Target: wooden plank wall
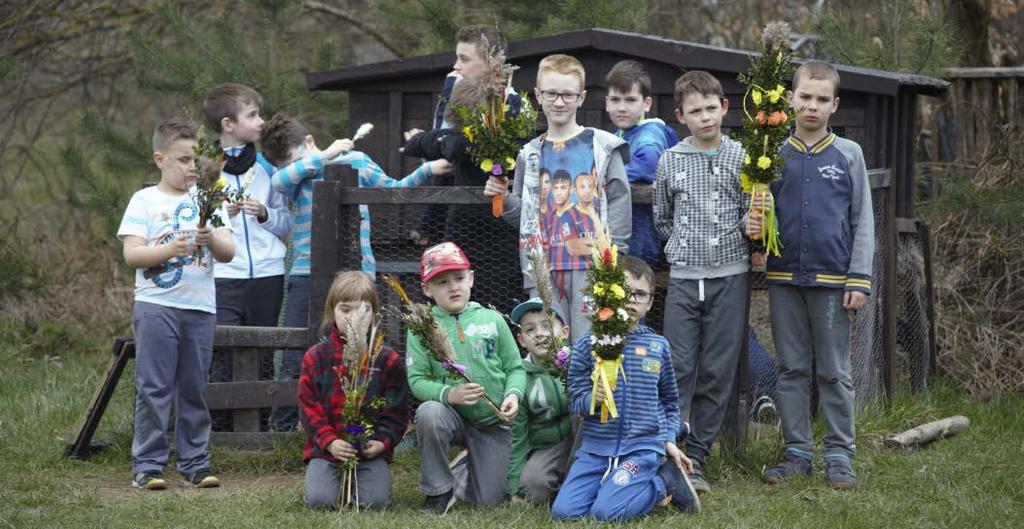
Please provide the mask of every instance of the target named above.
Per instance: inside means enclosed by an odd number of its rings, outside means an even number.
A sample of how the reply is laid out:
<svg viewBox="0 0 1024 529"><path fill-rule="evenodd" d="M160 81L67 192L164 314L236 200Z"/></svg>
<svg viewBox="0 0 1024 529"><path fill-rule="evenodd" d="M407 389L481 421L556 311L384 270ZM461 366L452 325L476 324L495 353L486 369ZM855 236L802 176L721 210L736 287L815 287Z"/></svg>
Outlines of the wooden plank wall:
<svg viewBox="0 0 1024 529"><path fill-rule="evenodd" d="M1004 134L1005 127L1010 124L1018 126L1024 121L1024 67L1009 68L950 68L943 71L951 83L947 100L956 124L957 160L967 163L981 161L997 135Z"/></svg>

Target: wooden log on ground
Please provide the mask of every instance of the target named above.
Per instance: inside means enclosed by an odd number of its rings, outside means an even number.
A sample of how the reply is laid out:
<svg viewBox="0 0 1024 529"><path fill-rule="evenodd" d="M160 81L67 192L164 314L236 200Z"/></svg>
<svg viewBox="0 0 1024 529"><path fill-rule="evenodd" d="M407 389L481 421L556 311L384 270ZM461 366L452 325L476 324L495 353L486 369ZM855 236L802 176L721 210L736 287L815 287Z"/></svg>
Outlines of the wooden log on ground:
<svg viewBox="0 0 1024 529"><path fill-rule="evenodd" d="M921 445L937 439L948 437L961 432L969 426L969 419L961 414L928 423L889 437L885 441L885 446L891 448L908 448Z"/></svg>

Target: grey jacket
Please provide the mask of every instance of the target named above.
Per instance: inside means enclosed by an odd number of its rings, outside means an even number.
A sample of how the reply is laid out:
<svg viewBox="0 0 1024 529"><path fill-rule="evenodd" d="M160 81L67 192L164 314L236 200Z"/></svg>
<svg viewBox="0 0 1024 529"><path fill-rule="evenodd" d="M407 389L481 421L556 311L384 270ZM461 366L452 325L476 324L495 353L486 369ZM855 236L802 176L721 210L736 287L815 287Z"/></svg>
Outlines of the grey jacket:
<svg viewBox="0 0 1024 529"><path fill-rule="evenodd" d="M723 135L720 146L713 155L694 148L689 137L664 152L659 161L654 188L654 214L655 226L662 238L669 239L664 252L671 266L670 277L681 279L696 279L715 278L744 273L749 270L749 255L748 242L742 232L742 221L748 202L742 191L739 175L746 153L740 144Z"/></svg>
<svg viewBox="0 0 1024 529"><path fill-rule="evenodd" d="M632 206L630 189L624 165L629 162L629 144L613 134L599 129L593 129L594 134L593 147L598 185L603 187L604 191L601 195L601 224L606 226L612 243L618 245L620 252L627 253L632 227ZM520 263L524 278L524 289L530 289L534 285L528 254L531 247L547 241L541 241L540 224L541 209L539 205L540 185L541 150L544 135L534 139L522 148L517 158L512 190L505 200L503 217L506 221L520 229L519 242Z"/></svg>

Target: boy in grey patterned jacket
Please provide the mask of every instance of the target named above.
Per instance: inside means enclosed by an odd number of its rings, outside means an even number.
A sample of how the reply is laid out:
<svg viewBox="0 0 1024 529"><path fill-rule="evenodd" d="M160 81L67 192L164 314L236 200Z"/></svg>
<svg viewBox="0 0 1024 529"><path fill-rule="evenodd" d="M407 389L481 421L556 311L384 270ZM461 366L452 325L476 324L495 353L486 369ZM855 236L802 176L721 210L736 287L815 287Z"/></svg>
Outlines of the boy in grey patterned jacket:
<svg viewBox="0 0 1024 529"><path fill-rule="evenodd" d="M745 153L741 145L721 133L721 122L729 106L720 82L705 71L690 71L675 82L676 118L691 131L691 136L664 152L658 164L654 190L654 218L659 234L668 240L665 253L671 266L664 316L664 331L673 352L673 364L679 392L679 407L684 420L689 420L692 429L686 439L686 455L693 461L694 469L691 479L695 489L703 493L710 489L703 475L703 467L711 445L721 426L735 379L742 341L746 335L745 308L747 297L749 261L748 244L742 232L746 207L739 176Z"/></svg>

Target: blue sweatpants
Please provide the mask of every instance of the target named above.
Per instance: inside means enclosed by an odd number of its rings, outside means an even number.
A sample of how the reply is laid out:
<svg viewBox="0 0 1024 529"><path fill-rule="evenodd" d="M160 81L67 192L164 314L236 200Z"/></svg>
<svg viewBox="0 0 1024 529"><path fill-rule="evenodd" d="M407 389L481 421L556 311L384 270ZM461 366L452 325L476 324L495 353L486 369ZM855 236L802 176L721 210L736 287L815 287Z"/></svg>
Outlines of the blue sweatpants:
<svg viewBox="0 0 1024 529"><path fill-rule="evenodd" d="M212 313L168 307L136 300L133 312L133 325L136 348L135 372L136 400L132 450L133 472L162 472L168 460L170 448L167 436L173 406L176 461L178 470L185 474L210 467L209 441L211 422L206 403L206 381L210 365L216 316Z"/></svg>
<svg viewBox="0 0 1024 529"><path fill-rule="evenodd" d="M664 483L658 474L662 456L656 452L648 450L637 451L616 458L600 456L578 449L573 463L552 507L552 518L565 520L590 516L599 521L622 521L642 516L650 512L658 501L666 496Z"/></svg>

